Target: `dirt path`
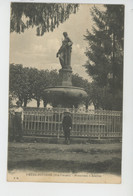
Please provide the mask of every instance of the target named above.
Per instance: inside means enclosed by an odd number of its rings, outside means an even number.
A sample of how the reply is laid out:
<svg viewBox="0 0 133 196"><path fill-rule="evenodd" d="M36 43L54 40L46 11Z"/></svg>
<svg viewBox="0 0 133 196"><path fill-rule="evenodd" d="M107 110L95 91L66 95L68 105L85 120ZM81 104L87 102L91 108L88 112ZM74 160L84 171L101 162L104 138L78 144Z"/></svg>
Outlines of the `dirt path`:
<svg viewBox="0 0 133 196"><path fill-rule="evenodd" d="M120 174L121 166L121 143L107 144L89 144L91 143L83 144L72 144L68 145L60 144L36 143L9 143L8 166L9 170L18 169L25 169L43 171L49 171L72 172L83 172L81 171L90 172L100 172Z"/></svg>

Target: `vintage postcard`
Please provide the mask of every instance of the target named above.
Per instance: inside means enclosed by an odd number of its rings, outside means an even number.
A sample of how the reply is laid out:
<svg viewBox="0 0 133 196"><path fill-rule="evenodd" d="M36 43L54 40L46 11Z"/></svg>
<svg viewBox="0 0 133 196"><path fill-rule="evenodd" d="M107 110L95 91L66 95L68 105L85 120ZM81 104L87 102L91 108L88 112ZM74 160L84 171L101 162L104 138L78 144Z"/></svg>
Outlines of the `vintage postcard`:
<svg viewBox="0 0 133 196"><path fill-rule="evenodd" d="M122 154L122 117L123 83L124 30L124 5L103 4L41 3L12 2L10 6L10 49L9 82L9 126L8 157L7 180L15 182L54 182L87 183L121 183Z"/></svg>

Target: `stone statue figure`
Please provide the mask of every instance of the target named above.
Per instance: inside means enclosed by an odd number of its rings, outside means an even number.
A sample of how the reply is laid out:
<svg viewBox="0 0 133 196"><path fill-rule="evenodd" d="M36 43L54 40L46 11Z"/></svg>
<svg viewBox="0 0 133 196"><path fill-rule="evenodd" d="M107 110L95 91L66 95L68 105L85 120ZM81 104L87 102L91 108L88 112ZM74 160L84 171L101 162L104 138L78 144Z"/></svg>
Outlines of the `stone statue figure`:
<svg viewBox="0 0 133 196"><path fill-rule="evenodd" d="M62 42L62 44L59 50L58 51L56 56L59 57L59 60L62 67L62 69L71 69L71 57L72 45L73 43L68 36L67 32L65 32L63 33L64 39Z"/></svg>

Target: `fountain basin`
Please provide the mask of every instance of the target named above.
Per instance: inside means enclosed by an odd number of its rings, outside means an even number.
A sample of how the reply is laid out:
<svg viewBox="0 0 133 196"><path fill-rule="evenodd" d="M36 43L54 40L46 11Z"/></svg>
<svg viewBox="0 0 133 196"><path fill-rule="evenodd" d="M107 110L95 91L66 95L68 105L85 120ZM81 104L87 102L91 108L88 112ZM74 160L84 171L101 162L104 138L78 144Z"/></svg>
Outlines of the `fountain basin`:
<svg viewBox="0 0 133 196"><path fill-rule="evenodd" d="M78 104L86 100L87 96L87 94L82 88L71 86L56 86L54 87L50 87L44 90L44 100L48 103L52 103L53 107L57 107L59 105L62 107L74 107L72 106L78 107Z"/></svg>

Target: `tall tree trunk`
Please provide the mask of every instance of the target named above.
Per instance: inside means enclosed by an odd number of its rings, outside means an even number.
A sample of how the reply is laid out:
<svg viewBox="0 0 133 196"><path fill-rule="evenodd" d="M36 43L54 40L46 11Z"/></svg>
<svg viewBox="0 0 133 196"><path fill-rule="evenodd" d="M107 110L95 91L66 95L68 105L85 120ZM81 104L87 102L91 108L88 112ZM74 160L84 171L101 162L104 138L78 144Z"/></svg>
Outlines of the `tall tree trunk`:
<svg viewBox="0 0 133 196"><path fill-rule="evenodd" d="M85 103L86 109L87 111L89 103L88 98Z"/></svg>
<svg viewBox="0 0 133 196"><path fill-rule="evenodd" d="M40 105L40 99L37 99L37 106L39 109Z"/></svg>
<svg viewBox="0 0 133 196"><path fill-rule="evenodd" d="M27 98L24 98L24 107L28 106L27 105Z"/></svg>
<svg viewBox="0 0 133 196"><path fill-rule="evenodd" d="M21 102L21 106L22 108L23 101L19 96L19 101Z"/></svg>
<svg viewBox="0 0 133 196"><path fill-rule="evenodd" d="M113 47L112 51L113 49L112 54L112 65L113 79L113 89L112 87L113 99L115 96L115 33L113 33L113 41L112 39L113 43Z"/></svg>
<svg viewBox="0 0 133 196"><path fill-rule="evenodd" d="M43 103L44 109L46 107L47 103L44 99L43 101Z"/></svg>

